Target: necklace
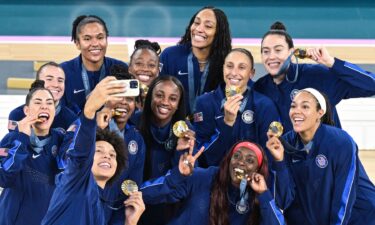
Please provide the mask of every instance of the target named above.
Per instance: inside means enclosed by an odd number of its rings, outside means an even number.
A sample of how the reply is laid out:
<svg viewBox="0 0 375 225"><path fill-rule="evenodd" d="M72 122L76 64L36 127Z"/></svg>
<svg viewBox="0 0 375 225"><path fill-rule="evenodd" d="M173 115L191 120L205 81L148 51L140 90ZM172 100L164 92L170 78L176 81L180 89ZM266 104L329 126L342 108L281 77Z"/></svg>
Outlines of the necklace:
<svg viewBox="0 0 375 225"><path fill-rule="evenodd" d="M205 64L209 61L207 60L205 61L198 61L199 64Z"/></svg>

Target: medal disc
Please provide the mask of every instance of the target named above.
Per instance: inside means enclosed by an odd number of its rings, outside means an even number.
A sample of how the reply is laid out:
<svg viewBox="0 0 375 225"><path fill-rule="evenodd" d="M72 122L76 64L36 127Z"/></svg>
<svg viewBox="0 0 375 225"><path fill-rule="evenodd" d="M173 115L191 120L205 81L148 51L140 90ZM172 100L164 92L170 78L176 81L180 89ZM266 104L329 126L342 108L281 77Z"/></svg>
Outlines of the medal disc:
<svg viewBox="0 0 375 225"><path fill-rule="evenodd" d="M119 116L123 113L115 109L116 110L112 111L112 116Z"/></svg>
<svg viewBox="0 0 375 225"><path fill-rule="evenodd" d="M225 92L226 98L233 96L236 94L241 93L241 91L239 87L233 86L229 86L229 87L225 89Z"/></svg>
<svg viewBox="0 0 375 225"><path fill-rule="evenodd" d="M144 95L147 95L149 88L148 86L142 83L140 83L140 89Z"/></svg>
<svg viewBox="0 0 375 225"><path fill-rule="evenodd" d="M248 212L249 210L249 205L248 203L240 200L240 201L237 202L236 207L236 211L240 214L244 214Z"/></svg>
<svg viewBox="0 0 375 225"><path fill-rule="evenodd" d="M276 135L274 136L280 137L282 135L283 131L283 127L281 123L277 121L274 121L270 124L269 129L270 130L272 130L270 131Z"/></svg>
<svg viewBox="0 0 375 225"><path fill-rule="evenodd" d="M306 49L301 48L297 48L297 50L296 48L293 54L297 57L301 59L308 58Z"/></svg>
<svg viewBox="0 0 375 225"><path fill-rule="evenodd" d="M234 169L235 173L235 174L237 178L237 179L241 180L245 178L245 174L244 170L237 168Z"/></svg>
<svg viewBox="0 0 375 225"><path fill-rule="evenodd" d="M125 195L129 196L129 194L133 192L138 191L138 187L136 183L134 181L130 180L124 180L121 185L121 188Z"/></svg>
<svg viewBox="0 0 375 225"><path fill-rule="evenodd" d="M179 121L177 121L173 126L173 132L175 136L180 138L183 137L183 133L189 130L189 129L185 121L181 120Z"/></svg>

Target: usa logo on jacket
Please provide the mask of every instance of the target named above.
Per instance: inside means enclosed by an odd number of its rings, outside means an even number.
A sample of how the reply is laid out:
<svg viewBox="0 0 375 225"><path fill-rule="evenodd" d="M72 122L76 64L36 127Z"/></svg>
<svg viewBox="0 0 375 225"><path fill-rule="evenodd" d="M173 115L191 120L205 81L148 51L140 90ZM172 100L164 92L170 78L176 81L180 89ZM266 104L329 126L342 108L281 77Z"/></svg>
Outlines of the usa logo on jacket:
<svg viewBox="0 0 375 225"><path fill-rule="evenodd" d="M323 168L327 167L328 163L328 161L325 155L320 154L316 156L316 160L315 160L318 167Z"/></svg>

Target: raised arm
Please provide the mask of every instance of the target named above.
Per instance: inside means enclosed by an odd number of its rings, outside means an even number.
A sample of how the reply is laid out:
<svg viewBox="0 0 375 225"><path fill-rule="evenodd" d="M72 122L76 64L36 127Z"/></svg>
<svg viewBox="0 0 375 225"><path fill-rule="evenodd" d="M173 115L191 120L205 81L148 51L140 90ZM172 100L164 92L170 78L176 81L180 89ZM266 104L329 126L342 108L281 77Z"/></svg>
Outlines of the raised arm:
<svg viewBox="0 0 375 225"><path fill-rule="evenodd" d="M189 149L189 153L180 156L179 165L168 172L165 176L154 179L143 183L141 189L145 203L150 204L168 203L172 203L177 202L183 199L189 195L191 187L194 181L193 177L189 177L193 174L194 167L193 166L198 157L201 155L204 149L203 146L193 157L194 145L194 140L190 145Z"/></svg>
<svg viewBox="0 0 375 225"><path fill-rule="evenodd" d="M329 68L327 72L326 76L329 76L327 80L329 86L335 91L334 96L335 101L334 104L337 104L340 100L345 99L357 97L367 97L375 95L375 74L364 70L357 65L335 58L330 55L328 51L325 47L307 48L307 52L313 60ZM337 79L341 82L333 82L332 79ZM328 90L327 93L331 93Z"/></svg>

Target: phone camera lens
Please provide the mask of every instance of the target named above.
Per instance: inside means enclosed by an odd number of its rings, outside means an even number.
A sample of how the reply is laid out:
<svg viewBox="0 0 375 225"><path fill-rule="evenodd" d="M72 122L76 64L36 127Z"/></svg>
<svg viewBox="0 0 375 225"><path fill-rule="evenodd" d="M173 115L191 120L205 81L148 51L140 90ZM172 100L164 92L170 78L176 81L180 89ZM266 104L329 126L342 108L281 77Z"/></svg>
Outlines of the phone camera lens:
<svg viewBox="0 0 375 225"><path fill-rule="evenodd" d="M138 82L136 81L131 81L130 84L130 88L138 88Z"/></svg>

